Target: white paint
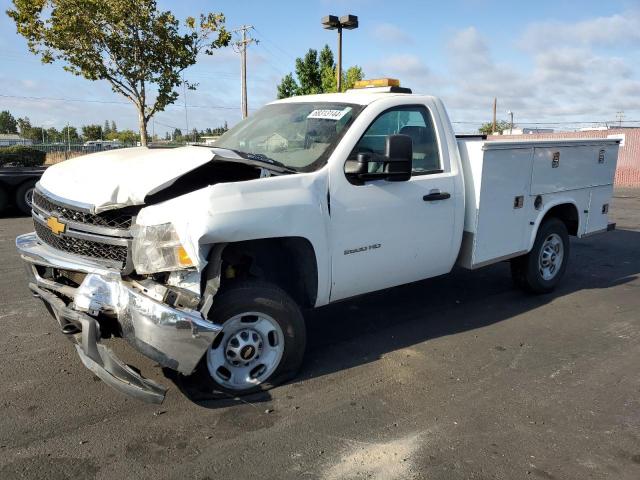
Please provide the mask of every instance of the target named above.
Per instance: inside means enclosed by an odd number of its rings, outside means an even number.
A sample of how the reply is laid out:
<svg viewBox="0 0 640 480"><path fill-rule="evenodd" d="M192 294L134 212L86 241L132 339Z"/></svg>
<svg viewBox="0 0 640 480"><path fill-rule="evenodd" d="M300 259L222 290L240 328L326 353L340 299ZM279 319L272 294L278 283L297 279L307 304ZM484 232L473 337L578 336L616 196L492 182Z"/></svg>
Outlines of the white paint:
<svg viewBox="0 0 640 480"><path fill-rule="evenodd" d="M502 256L531 248L541 219L552 206L571 202L580 212L579 235L606 226L606 214L595 217L598 206L610 198L618 147L613 140L479 142L457 141L443 103L431 96L353 91L348 93L293 97L279 102L326 102L330 112L332 103L351 103L365 106L328 159L327 165L315 172L266 177L248 181L216 184L140 210L136 222L144 226L172 222L183 246L201 271L214 244L278 237L300 237L308 240L314 249L318 271L318 293L316 305L450 272L459 254L464 230L474 235L473 248L463 265L471 268L480 263L496 261ZM170 150L137 148L98 153L61 163L47 170L40 184L52 193L66 199L91 204L96 211L143 203L146 196L167 186L181 176L215 158L216 148L186 147ZM428 109L434 122L443 173L415 176L405 182L372 181L360 186L349 183L344 174L344 162L361 136L380 113L400 105L422 105ZM436 189L451 194L451 199L426 203L422 197ZM550 155L561 149L561 168L550 170ZM535 211L533 204L536 193L543 195L543 208ZM513 209L514 198L520 194L525 198L523 209ZM600 148L606 148L606 164L596 166ZM325 110L317 109L313 118L329 118Z"/></svg>
<svg viewBox="0 0 640 480"><path fill-rule="evenodd" d="M51 193L67 200L91 204L97 212L129 205L142 205L146 196L171 184L178 177L210 161L214 157L210 148L188 146L174 149L150 149L143 147L112 150L82 156L56 164L46 169L40 181L40 185Z"/></svg>

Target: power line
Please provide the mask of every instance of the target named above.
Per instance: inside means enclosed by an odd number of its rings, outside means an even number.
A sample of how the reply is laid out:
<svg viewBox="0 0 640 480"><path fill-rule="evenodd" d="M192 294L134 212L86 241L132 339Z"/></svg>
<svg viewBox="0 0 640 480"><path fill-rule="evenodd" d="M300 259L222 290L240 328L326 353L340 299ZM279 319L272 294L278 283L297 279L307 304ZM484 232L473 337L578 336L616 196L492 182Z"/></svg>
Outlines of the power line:
<svg viewBox="0 0 640 480"><path fill-rule="evenodd" d="M131 102L88 99L62 98L33 96L24 96L0 94L0 98L9 98L26 100L41 101L45 100L48 101L74 102L87 103L110 104L123 105L131 105ZM187 107L231 110L238 110L238 107L215 105L189 104ZM171 107L184 108L184 106L172 104L166 106Z"/></svg>
<svg viewBox="0 0 640 480"><path fill-rule="evenodd" d="M254 27L254 30L265 40L270 43L278 50L284 54L288 59L292 59L294 60L297 58L291 54L283 49L277 44L264 35L265 34L261 31L260 31Z"/></svg>

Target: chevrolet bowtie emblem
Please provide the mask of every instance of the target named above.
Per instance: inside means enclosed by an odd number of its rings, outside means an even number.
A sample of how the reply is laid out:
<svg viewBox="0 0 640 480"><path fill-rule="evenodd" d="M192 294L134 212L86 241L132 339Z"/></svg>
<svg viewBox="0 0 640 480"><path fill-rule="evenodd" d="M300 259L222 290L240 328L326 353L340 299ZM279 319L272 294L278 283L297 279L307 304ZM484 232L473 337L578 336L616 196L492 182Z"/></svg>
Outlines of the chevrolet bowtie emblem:
<svg viewBox="0 0 640 480"><path fill-rule="evenodd" d="M66 228L66 224L63 223L58 220L58 218L51 216L46 221L47 225L53 234L58 235L59 235L64 232Z"/></svg>

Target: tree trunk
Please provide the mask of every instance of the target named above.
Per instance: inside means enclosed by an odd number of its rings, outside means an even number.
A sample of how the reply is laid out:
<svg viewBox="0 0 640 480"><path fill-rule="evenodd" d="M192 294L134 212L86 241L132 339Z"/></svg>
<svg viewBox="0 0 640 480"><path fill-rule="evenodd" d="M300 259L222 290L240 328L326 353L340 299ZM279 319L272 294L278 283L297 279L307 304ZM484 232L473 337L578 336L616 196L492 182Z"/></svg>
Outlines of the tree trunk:
<svg viewBox="0 0 640 480"><path fill-rule="evenodd" d="M141 145L141 146L146 147L148 142L147 133L147 120L145 117L143 112L140 111L138 112L139 116L140 141Z"/></svg>

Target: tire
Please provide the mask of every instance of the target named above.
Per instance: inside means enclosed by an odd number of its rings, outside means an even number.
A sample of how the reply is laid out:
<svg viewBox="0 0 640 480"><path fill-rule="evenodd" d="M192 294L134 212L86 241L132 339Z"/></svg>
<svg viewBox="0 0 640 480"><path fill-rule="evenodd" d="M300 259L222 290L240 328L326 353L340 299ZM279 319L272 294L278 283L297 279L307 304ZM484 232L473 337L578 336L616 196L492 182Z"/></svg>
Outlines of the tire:
<svg viewBox="0 0 640 480"><path fill-rule="evenodd" d="M565 272L569 260L570 246L568 231L564 223L558 219L553 217L544 221L538 230L532 250L526 255L511 260L511 273L515 285L531 293L548 293L554 290L561 280Z"/></svg>
<svg viewBox="0 0 640 480"><path fill-rule="evenodd" d="M8 205L8 196L6 191L4 187L0 186L0 213L4 212L6 209Z"/></svg>
<svg viewBox="0 0 640 480"><path fill-rule="evenodd" d="M26 215L31 215L31 201L33 193L37 180L28 180L20 185L16 190L15 197L15 205L20 211Z"/></svg>
<svg viewBox="0 0 640 480"><path fill-rule="evenodd" d="M231 286L217 294L209 316L211 320L222 325L223 329L203 357L192 375L184 379L192 396L195 387L199 399L220 397L220 393L236 396L245 395L267 390L295 376L302 363L306 342L306 328L300 308L286 292L271 283L255 281L243 281ZM245 364L244 357L254 356ZM247 339L241 336L248 332ZM232 361L239 363L233 366ZM234 384L239 379L239 385Z"/></svg>

